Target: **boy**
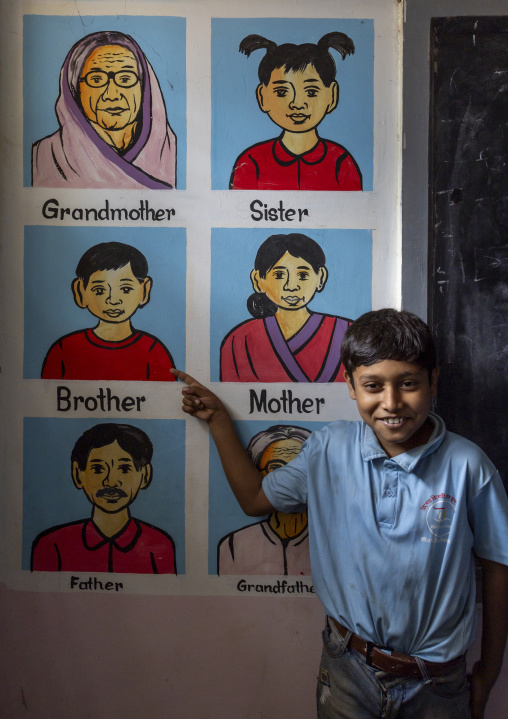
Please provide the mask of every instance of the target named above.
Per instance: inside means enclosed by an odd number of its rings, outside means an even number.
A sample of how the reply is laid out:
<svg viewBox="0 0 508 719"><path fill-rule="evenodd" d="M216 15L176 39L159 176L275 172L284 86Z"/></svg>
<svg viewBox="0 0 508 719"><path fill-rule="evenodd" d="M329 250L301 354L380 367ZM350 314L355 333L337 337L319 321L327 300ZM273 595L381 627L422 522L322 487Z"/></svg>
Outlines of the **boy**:
<svg viewBox="0 0 508 719"><path fill-rule="evenodd" d="M294 512L308 508L312 574L316 591L328 614L317 692L319 718L476 719L482 719L490 691L500 671L508 627L508 551L508 501L498 473L478 446L446 430L441 419L430 411L438 376L434 340L427 325L411 313L385 309L363 314L347 331L341 348L350 395L356 401L362 422L336 422L311 435L294 461L263 478L249 463L239 442L227 411L216 397L185 374L173 371L190 386L184 388L183 410L208 422L232 489L246 514L261 515L275 511ZM465 674L465 653L473 638L475 599L474 553L483 564L483 619L482 658L473 668L470 697Z"/></svg>
<svg viewBox="0 0 508 719"><path fill-rule="evenodd" d="M172 381L176 380L170 372L174 364L169 351L155 336L133 329L131 318L138 309L149 303L152 280L148 275L148 266L145 256L137 249L129 245L117 242L98 244L85 252L78 263L72 289L75 303L98 319L98 324L92 329L81 330L62 337L52 345L45 358L41 375L43 379L92 380L133 380Z"/></svg>

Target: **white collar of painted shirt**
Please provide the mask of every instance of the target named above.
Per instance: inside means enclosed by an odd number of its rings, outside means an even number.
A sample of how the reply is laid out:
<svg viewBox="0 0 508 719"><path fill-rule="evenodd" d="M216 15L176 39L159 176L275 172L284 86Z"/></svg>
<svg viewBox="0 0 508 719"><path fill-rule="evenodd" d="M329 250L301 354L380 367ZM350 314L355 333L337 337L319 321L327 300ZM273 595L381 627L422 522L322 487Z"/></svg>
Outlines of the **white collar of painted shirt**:
<svg viewBox="0 0 508 719"><path fill-rule="evenodd" d="M362 422L361 443L361 447L362 457L364 461L368 461L380 458L390 459L390 461L397 463L404 471L409 472L413 471L420 459L438 449L444 439L446 431L443 419L431 411L428 417L433 425L433 430L427 443L414 448L394 457L390 458L382 448L373 430L364 422Z"/></svg>

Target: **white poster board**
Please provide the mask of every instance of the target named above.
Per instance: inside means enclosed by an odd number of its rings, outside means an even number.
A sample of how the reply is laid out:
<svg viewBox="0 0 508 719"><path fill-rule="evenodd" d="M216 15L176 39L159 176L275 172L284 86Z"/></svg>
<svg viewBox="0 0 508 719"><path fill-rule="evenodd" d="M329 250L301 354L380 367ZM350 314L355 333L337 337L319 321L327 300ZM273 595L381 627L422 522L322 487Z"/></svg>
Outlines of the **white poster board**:
<svg viewBox="0 0 508 719"><path fill-rule="evenodd" d="M4 547L1 578L9 588L26 591L110 591L139 594L244 596L259 593L313 595L309 573L287 570L221 572L217 565L219 543L249 522L234 505L205 426L181 414L180 387L162 374L169 361L215 389L231 410L245 443L277 424L314 430L330 420L357 418L337 364L330 365L333 332L369 308L400 305L400 53L397 3L389 1L258 3L196 2L29 2L6 10L5 54L11 59L2 80L9 101L2 130L8 141L3 163L2 376L3 464L1 534ZM278 319L252 319L247 307L257 251L270 237L309 237L326 254L326 267L308 313L316 324L306 335L284 336ZM152 443L151 481L135 488L131 502L110 491L100 499L80 483L71 455L78 437L102 424L128 425L142 431ZM243 39L254 34L279 45L314 43L335 30L347 36L355 50L329 51L337 67L337 79L321 83L333 100L320 110L312 90L322 77L307 79L310 90L301 102L288 72L275 88L258 80L258 67L267 50L237 51ZM131 547L125 535L115 546L90 523L101 501L125 506L157 536L146 540L163 543L161 564L113 563L113 553ZM147 261L145 292L129 311L119 266L92 266L90 287L75 274L81 259L103 243L133 246ZM124 352L125 375L111 376L105 364L94 376L95 355L113 347ZM79 564L73 545L90 549L104 543L107 563ZM287 149L297 133L310 136L319 123L315 145L300 155ZM54 555L33 565L38 536L43 534ZM230 350L248 328L255 354ZM110 140L130 112L120 148ZM109 294L108 304L90 291L94 280ZM107 334L123 314L123 334ZM261 175L258 188L249 186L248 172ZM113 297L112 276L116 276L123 299ZM144 351L124 350L134 336ZM129 275L132 288L139 292L139 272ZM277 115L283 102L291 106L284 121ZM305 304L294 289L287 302ZM280 88L296 92L291 105ZM253 376L242 375L241 364L249 363ZM309 107L323 118L314 126ZM138 361L147 375L132 370ZM252 552L263 554L257 539ZM116 58L117 47L128 53Z"/></svg>

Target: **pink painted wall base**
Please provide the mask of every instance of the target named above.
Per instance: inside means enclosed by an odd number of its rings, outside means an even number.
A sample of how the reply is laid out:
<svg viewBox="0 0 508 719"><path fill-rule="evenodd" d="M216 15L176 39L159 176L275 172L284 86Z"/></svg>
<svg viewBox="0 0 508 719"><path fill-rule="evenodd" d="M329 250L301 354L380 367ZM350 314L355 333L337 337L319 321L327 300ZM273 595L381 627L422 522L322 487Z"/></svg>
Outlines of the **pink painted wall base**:
<svg viewBox="0 0 508 719"><path fill-rule="evenodd" d="M85 598L68 594L11 591L0 584L1 649L0 668L1 719L66 719L102 719L170 716L174 719L265 719L283 718L306 719L315 716L315 685L320 653L323 611L318 599L287 599L219 597L93 596ZM508 660L504 663L503 672L493 692L486 719L505 717L508 704ZM469 654L472 663L479 654L478 641Z"/></svg>

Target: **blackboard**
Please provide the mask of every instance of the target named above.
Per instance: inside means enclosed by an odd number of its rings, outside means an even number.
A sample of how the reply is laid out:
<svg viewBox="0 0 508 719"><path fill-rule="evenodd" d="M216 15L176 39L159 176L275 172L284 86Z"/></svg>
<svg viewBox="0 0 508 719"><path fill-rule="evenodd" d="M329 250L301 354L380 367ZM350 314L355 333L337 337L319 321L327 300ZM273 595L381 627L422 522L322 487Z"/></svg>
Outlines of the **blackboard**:
<svg viewBox="0 0 508 719"><path fill-rule="evenodd" d="M430 163L429 199L430 203L429 242L429 322L437 335L441 372L436 408L450 429L470 438L482 447L496 464L508 489L508 17L471 17L435 18L431 22Z"/></svg>

